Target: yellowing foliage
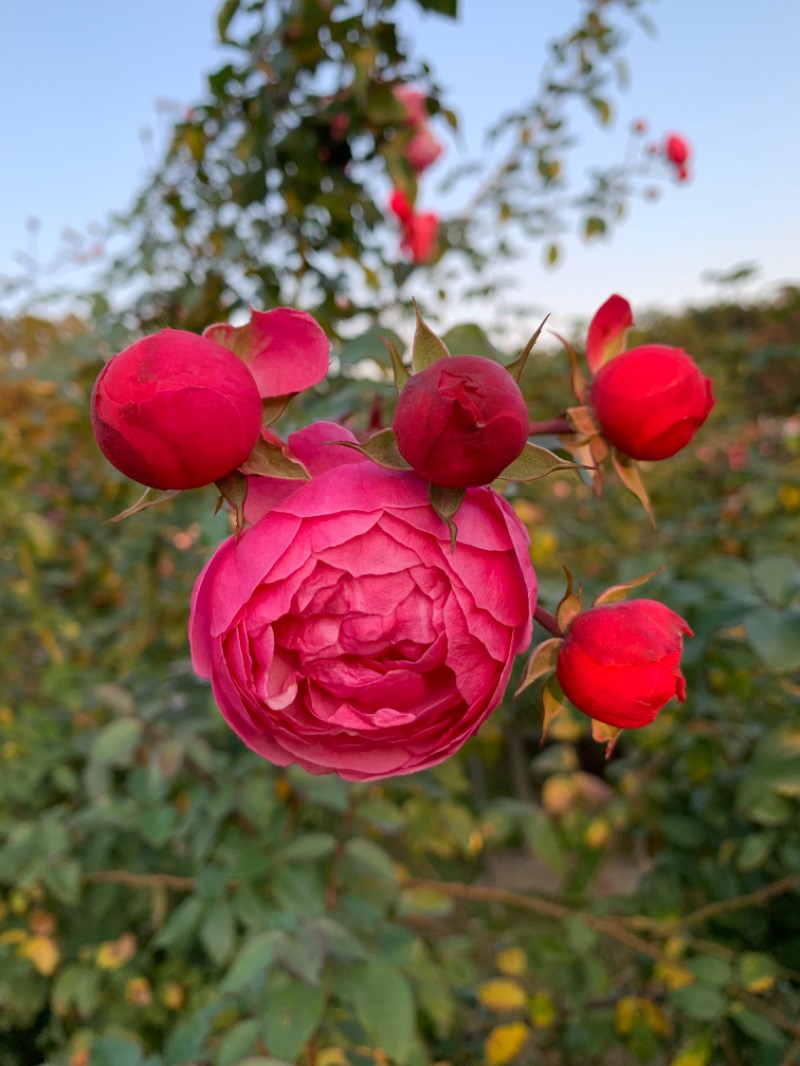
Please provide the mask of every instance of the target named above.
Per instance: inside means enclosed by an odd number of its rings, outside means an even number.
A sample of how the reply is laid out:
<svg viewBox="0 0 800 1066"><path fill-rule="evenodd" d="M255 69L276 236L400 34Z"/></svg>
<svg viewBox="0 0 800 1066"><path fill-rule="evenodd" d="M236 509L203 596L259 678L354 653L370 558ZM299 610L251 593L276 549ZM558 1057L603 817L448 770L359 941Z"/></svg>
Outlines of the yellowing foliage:
<svg viewBox="0 0 800 1066"><path fill-rule="evenodd" d="M523 986L509 978L498 978L486 982L480 985L477 990L477 998L481 1004L491 1010L503 1012L517 1009L525 1005L527 1001L527 993Z"/></svg>
<svg viewBox="0 0 800 1066"><path fill-rule="evenodd" d="M516 947L509 947L498 952L495 956L495 964L500 972L508 976L514 977L523 975L527 969L527 958L523 949Z"/></svg>
<svg viewBox="0 0 800 1066"><path fill-rule="evenodd" d="M526 1025L520 1022L497 1026L490 1031L484 1043L484 1055L487 1066L503 1066L516 1058L526 1043L530 1032Z"/></svg>
<svg viewBox="0 0 800 1066"><path fill-rule="evenodd" d="M58 946L51 938L44 936L35 936L25 939L19 949L20 956L27 958L38 972L45 976L50 976L54 971L58 963L60 954Z"/></svg>
<svg viewBox="0 0 800 1066"><path fill-rule="evenodd" d="M530 1017L531 1021L535 1028L540 1029L544 1029L550 1027L556 1019L556 1010L554 1002L547 992L540 990L532 996L529 1007Z"/></svg>
<svg viewBox="0 0 800 1066"><path fill-rule="evenodd" d="M113 971L119 969L132 959L136 952L137 944L135 936L127 932L114 941L105 942L98 948L95 959L97 966L101 969Z"/></svg>

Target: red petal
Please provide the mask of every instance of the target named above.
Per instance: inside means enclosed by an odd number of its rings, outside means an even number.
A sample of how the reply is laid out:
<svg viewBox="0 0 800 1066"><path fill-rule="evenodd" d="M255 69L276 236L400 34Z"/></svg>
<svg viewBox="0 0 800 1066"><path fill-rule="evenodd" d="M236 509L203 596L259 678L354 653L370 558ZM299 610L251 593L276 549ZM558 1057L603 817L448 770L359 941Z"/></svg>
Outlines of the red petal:
<svg viewBox="0 0 800 1066"><path fill-rule="evenodd" d="M590 370L594 375L606 362L623 352L626 332L633 324L632 310L627 300L615 293L596 312L589 327L587 338L587 359Z"/></svg>

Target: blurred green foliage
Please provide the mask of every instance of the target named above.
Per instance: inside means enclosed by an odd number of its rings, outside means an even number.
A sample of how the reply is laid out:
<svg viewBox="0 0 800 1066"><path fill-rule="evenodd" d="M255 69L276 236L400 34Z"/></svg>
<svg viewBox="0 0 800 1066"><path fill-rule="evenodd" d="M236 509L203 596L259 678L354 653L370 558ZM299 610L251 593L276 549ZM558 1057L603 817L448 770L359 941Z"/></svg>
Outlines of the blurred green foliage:
<svg viewBox="0 0 800 1066"><path fill-rule="evenodd" d="M102 524L138 494L102 460L90 435L89 392L102 361L122 342L70 319L54 325L28 316L0 322L2 507L0 672L0 1066L343 1066L502 1063L783 1066L797 1056L800 1007L800 639L800 416L800 292L790 289L767 305L717 307L645 322L641 337L685 345L714 379L718 407L694 443L675 459L644 468L660 525L653 532L635 500L610 478L600 501L576 478L550 477L513 498L528 527L545 605L553 608L563 589L562 561L591 593L667 562L647 591L687 617L696 634L686 648L687 704L669 706L651 728L624 735L608 765L577 712L556 719L542 752L536 690L504 704L460 756L427 773L370 786L275 769L248 752L223 724L207 689L191 673L185 629L192 579L229 526L210 489L186 494L115 526ZM391 409L392 386L353 379L346 348L329 383L288 414L295 420L348 414L356 429ZM548 418L568 404L565 355L536 350L524 381L533 417ZM494 350L478 326L465 325L447 335L454 350Z"/></svg>

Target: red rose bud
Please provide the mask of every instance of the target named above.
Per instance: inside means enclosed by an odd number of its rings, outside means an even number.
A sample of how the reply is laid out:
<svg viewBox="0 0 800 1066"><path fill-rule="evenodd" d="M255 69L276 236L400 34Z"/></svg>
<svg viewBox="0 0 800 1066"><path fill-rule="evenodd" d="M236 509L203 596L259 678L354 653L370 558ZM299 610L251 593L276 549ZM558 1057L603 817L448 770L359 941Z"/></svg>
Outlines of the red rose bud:
<svg viewBox="0 0 800 1066"><path fill-rule="evenodd" d="M665 153L667 160L677 168L683 167L688 161L690 154L690 146L686 139L677 134L672 134L667 137L665 144Z"/></svg>
<svg viewBox="0 0 800 1066"><path fill-rule="evenodd" d="M401 249L409 253L414 263L420 265L429 262L435 254L438 240L439 222L438 216L432 212L418 214L414 213L403 222L402 227Z"/></svg>
<svg viewBox="0 0 800 1066"><path fill-rule="evenodd" d="M690 356L681 349L660 345L644 345L622 353L600 368L591 386L590 400L604 436L609 443L633 459L658 460L670 457L689 443L714 406L710 380L702 374Z"/></svg>
<svg viewBox="0 0 800 1066"><path fill-rule="evenodd" d="M506 369L486 358L470 355L459 355L442 359L411 377L400 394L394 421L394 429L400 454L422 478L442 487L462 488L485 485L495 479L522 451L527 441L529 420L525 401L514 379Z"/></svg>
<svg viewBox="0 0 800 1066"><path fill-rule="evenodd" d="M406 223L414 214L413 207L404 192L399 189L395 188L392 193L389 199L388 204L390 211L397 216L400 221Z"/></svg>
<svg viewBox="0 0 800 1066"><path fill-rule="evenodd" d="M427 96L422 90L405 85L398 85L393 90L395 98L400 102L404 110L404 119L407 125L413 128L422 127L426 122L428 117L427 104Z"/></svg>
<svg viewBox="0 0 800 1066"><path fill-rule="evenodd" d="M212 483L234 469L248 457L260 433L263 407L253 375L237 356L215 342L186 331L167 329L138 341L111 359L100 373L91 397L91 417L95 439L107 459L127 477L156 489L189 489Z"/></svg>
<svg viewBox="0 0 800 1066"><path fill-rule="evenodd" d="M427 125L418 130L405 147L404 154L409 164L416 174L420 174L433 164L443 153L443 146Z"/></svg>
<svg viewBox="0 0 800 1066"><path fill-rule="evenodd" d="M556 673L564 693L579 710L596 720L620 728L639 728L653 721L661 708L674 697L681 701L685 699L685 681L680 669L683 635L694 635L685 621L661 603L650 600L637 600L591 608L577 615L572 622L558 655Z"/></svg>

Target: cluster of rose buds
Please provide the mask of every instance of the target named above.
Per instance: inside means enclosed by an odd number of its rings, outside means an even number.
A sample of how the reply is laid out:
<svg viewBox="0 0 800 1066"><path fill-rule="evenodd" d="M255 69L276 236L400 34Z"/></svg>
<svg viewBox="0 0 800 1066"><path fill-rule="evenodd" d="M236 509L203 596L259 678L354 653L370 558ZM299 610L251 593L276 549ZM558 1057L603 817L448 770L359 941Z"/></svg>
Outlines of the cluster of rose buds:
<svg viewBox="0 0 800 1066"><path fill-rule="evenodd" d="M401 227L401 237L400 246L402 250L408 253L415 264L425 264L433 258L437 246L439 227L439 218L434 212L425 212L417 213L404 193L396 188L390 197L389 208L398 219Z"/></svg>
<svg viewBox="0 0 800 1066"><path fill-rule="evenodd" d="M387 341L398 394L393 425L361 439L336 423L316 422L281 438L271 429L293 395L320 382L328 372L329 342L311 315L282 308L252 313L246 326L214 325L201 336L170 329L142 339L114 357L100 373L92 397L92 421L98 444L113 466L150 488L128 514L174 492L213 483L236 514L236 533L217 549L195 583L189 634L195 670L210 682L223 717L248 746L273 762L363 781L411 772L436 764L460 748L502 700L516 655L529 645L534 617L554 635L533 650L519 691L548 672L544 693L546 723L567 697L594 720L597 739L612 740L619 729L645 725L672 697L684 698L679 654L688 625L665 606L649 600L616 603L635 582L606 591L585 612L571 584L554 617L539 606L526 526L490 482L532 482L556 471L577 470L576 464L528 441L537 431L518 383L544 323L509 366L476 355L454 355L418 314L410 368ZM612 446L625 457L664 458L685 445L712 408L709 384L685 352L652 344L624 351L624 336L633 319L627 301L615 295L594 316L586 344L593 382L587 386L573 360L573 384L584 404L545 424L562 430L565 448L599 463Z"/></svg>
<svg viewBox="0 0 800 1066"><path fill-rule="evenodd" d="M404 156L417 178L440 157L444 147L430 128L426 95L420 89L405 85L397 85L394 90L395 98L402 107L404 125L411 135L403 150ZM417 212L405 192L396 188L389 199L389 209L399 221L401 230L400 248L409 255L415 264L423 264L432 261L436 251L439 228L439 217L433 212Z"/></svg>

